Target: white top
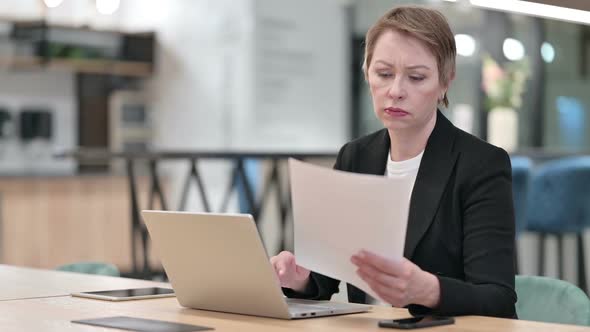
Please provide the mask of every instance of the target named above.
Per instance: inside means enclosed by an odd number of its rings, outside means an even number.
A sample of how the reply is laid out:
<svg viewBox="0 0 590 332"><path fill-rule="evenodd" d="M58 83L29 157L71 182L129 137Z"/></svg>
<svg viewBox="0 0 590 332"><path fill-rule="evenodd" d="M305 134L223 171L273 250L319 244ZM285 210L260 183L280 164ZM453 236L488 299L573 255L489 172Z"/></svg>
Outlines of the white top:
<svg viewBox="0 0 590 332"><path fill-rule="evenodd" d="M420 154L413 158L407 160L401 161L392 161L390 151L388 154L386 172L387 177L392 178L397 178L399 179L411 177L415 182L421 161L424 152L423 150Z"/></svg>
<svg viewBox="0 0 590 332"><path fill-rule="evenodd" d="M407 160L401 161L391 161L391 153L389 152L387 160L386 170L385 175L390 178L394 178L401 179L410 178L414 185L417 176L424 150L420 154L413 158ZM390 305L388 304L376 299L372 299L369 295L369 303L376 305ZM407 193L408 200L405 200L409 203L412 192L411 191Z"/></svg>

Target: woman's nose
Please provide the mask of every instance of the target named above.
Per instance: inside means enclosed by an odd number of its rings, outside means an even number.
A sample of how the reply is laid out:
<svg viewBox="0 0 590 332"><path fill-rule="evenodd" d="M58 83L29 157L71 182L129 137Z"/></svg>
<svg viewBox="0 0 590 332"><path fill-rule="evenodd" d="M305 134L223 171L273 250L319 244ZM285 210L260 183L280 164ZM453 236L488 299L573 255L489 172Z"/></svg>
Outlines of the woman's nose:
<svg viewBox="0 0 590 332"><path fill-rule="evenodd" d="M401 78L395 78L395 79L391 81L391 84L388 89L388 96L393 99L403 99L406 95L406 90L403 83Z"/></svg>

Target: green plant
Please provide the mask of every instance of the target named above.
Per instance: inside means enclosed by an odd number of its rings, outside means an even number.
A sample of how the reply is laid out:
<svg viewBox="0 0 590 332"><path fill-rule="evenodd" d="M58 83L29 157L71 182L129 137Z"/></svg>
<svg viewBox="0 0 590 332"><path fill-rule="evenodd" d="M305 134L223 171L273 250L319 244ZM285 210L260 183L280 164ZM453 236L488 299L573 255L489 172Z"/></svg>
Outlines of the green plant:
<svg viewBox="0 0 590 332"><path fill-rule="evenodd" d="M525 84L530 74L529 62L526 57L521 60L508 62L501 66L489 55L484 55L483 59L482 74L482 87L485 94L485 107L488 111L498 107L507 107L517 109L521 107L522 103L522 95L525 90Z"/></svg>

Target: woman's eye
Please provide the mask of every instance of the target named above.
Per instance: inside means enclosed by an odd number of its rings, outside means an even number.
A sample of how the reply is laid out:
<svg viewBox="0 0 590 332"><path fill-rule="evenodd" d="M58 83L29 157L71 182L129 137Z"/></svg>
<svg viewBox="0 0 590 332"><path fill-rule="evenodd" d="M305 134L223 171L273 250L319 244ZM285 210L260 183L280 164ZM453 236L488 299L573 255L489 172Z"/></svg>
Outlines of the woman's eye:
<svg viewBox="0 0 590 332"><path fill-rule="evenodd" d="M413 81L420 81L424 80L424 77L422 76L410 76L410 79Z"/></svg>
<svg viewBox="0 0 590 332"><path fill-rule="evenodd" d="M387 72L378 72L377 75L382 78L387 78L392 76L392 74Z"/></svg>

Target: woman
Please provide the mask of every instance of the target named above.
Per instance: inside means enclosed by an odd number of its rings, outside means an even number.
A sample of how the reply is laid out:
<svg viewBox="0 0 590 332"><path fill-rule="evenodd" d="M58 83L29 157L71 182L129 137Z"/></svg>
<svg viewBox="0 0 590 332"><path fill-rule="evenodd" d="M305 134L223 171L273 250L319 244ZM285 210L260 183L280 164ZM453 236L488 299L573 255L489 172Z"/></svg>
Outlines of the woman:
<svg viewBox="0 0 590 332"><path fill-rule="evenodd" d="M396 307L409 307L411 314L468 315L515 317L514 266L514 218L511 189L511 167L507 153L454 127L437 108L440 104L448 106L447 91L454 77L456 51L453 34L444 16L435 10L417 7L398 7L386 12L367 33L363 70L371 92L374 111L386 128L346 144L340 151L335 166L338 170L398 177L413 177L414 185L410 200L408 224L403 261L396 262L364 250L351 257L359 275L381 299ZM330 298L338 289L339 281L299 267L292 253L284 252L270 259L287 296L321 300ZM350 302L367 303L367 294L348 284L348 293Z"/></svg>

